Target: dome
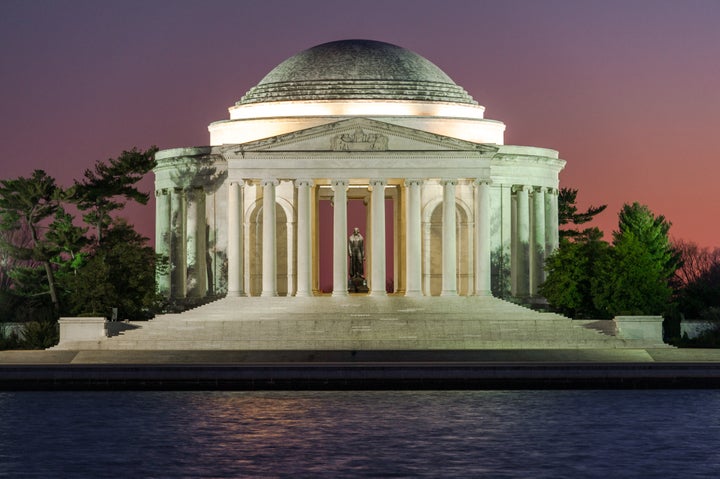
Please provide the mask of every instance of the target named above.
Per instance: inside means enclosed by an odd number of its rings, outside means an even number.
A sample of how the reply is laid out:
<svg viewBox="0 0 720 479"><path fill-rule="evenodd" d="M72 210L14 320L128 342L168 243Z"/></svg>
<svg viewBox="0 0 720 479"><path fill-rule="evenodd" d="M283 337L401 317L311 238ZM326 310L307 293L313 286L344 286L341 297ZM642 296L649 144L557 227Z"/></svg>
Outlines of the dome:
<svg viewBox="0 0 720 479"><path fill-rule="evenodd" d="M322 44L303 51L282 62L269 73L239 101L236 105L284 101L353 100L377 100L443 102L477 105L472 97L433 63L419 55L401 47L387 43L369 40L342 40Z"/></svg>

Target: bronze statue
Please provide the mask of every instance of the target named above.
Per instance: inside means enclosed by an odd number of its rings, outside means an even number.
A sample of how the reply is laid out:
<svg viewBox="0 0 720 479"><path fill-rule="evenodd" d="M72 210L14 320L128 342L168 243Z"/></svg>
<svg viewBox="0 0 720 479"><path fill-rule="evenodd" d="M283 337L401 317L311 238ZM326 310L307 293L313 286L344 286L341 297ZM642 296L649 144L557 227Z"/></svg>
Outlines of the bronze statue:
<svg viewBox="0 0 720 479"><path fill-rule="evenodd" d="M364 237L359 233L359 228L355 227L352 234L348 240L348 252L350 259L350 278L362 278L364 275L364 259L365 255L364 246Z"/></svg>

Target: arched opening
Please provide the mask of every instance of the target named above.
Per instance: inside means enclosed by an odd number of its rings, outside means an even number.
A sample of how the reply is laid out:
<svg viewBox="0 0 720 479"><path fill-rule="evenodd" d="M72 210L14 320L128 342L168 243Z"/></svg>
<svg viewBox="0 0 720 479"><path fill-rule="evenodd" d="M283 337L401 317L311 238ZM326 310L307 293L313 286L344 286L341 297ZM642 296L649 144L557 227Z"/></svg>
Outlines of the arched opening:
<svg viewBox="0 0 720 479"><path fill-rule="evenodd" d="M292 239L289 235L290 225L285 211L277 202L275 206L276 222L276 279L278 296L286 296L292 293L293 284L290 265L290 257L288 245ZM249 254L249 273L247 290L250 296L259 296L262 292L262 246L263 228L262 201L258 201L253 209L249 219L249 242L248 246Z"/></svg>
<svg viewBox="0 0 720 479"><path fill-rule="evenodd" d="M423 233L423 295L439 296L442 291L442 231L443 217L442 201L438 201L428 206L430 214L425 216L422 227ZM473 226L472 217L468 208L461 202L456 202L456 242L457 260L456 269L458 295L470 295L473 287Z"/></svg>

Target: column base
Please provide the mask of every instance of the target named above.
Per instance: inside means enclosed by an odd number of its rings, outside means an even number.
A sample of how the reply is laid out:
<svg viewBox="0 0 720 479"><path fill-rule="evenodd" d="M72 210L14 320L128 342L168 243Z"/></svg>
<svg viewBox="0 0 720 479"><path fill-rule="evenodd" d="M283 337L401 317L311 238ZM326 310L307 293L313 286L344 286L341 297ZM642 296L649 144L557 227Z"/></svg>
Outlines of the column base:
<svg viewBox="0 0 720 479"><path fill-rule="evenodd" d="M458 296L458 292L455 290L446 290L441 292L441 296Z"/></svg>
<svg viewBox="0 0 720 479"><path fill-rule="evenodd" d="M407 297L419 297L423 296L423 295L422 291L418 290L409 290L405 292L404 296Z"/></svg>
<svg viewBox="0 0 720 479"><path fill-rule="evenodd" d="M228 291L227 294L228 297L243 297L247 296L245 292L243 291Z"/></svg>
<svg viewBox="0 0 720 479"><path fill-rule="evenodd" d="M277 297L279 293L275 292L262 292L260 296L263 297Z"/></svg>
<svg viewBox="0 0 720 479"><path fill-rule="evenodd" d="M475 296L488 297L492 296L492 292L488 290L485 290L481 291L477 291L475 292Z"/></svg>
<svg viewBox="0 0 720 479"><path fill-rule="evenodd" d="M346 297L348 296L348 292L346 291L333 291L331 295L333 297Z"/></svg>

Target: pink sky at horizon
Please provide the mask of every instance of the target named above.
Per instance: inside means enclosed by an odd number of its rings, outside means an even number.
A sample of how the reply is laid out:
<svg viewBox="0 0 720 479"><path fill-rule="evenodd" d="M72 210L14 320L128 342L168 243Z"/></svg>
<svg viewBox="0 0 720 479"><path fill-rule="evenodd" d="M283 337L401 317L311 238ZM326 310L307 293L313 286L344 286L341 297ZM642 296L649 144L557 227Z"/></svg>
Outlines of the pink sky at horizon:
<svg viewBox="0 0 720 479"><path fill-rule="evenodd" d="M66 186L94 164L135 146L168 148L208 144L207 124L228 118L227 109L283 59L314 45L343 38L369 38L401 45L433 61L486 108L486 117L506 123L506 143L555 148L568 163L561 175L561 185L579 189L579 206L609 204L596 223L610 240L622 204L638 201L672 221L671 236L709 247L720 247L719 203L712 199L720 173L720 148L713 142L720 130L720 2L714 0L590 1L547 0L473 1L305 1L127 1L119 2L6 0L0 4L0 79L2 98L0 118L0 179L31 175L33 169L44 169ZM154 206L128 208L127 215L144 235L154 236ZM147 190L152 190L152 178L143 181Z"/></svg>

